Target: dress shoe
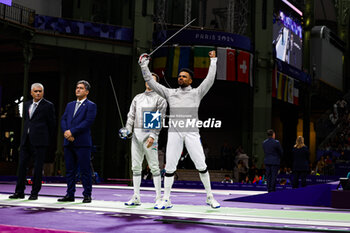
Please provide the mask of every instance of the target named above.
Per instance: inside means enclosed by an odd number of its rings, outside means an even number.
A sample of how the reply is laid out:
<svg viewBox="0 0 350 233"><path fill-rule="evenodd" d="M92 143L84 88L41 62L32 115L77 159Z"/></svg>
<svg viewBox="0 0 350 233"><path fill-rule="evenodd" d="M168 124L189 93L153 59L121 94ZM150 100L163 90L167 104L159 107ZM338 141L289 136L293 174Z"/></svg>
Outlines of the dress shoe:
<svg viewBox="0 0 350 233"><path fill-rule="evenodd" d="M85 203L91 203L92 199L91 196L84 196L84 198L82 202Z"/></svg>
<svg viewBox="0 0 350 233"><path fill-rule="evenodd" d="M15 193L12 195L8 197L11 199L24 199L24 195L25 197L24 193Z"/></svg>
<svg viewBox="0 0 350 233"><path fill-rule="evenodd" d="M37 200L38 199L38 195L29 195L31 196L27 199L30 200Z"/></svg>
<svg viewBox="0 0 350 233"><path fill-rule="evenodd" d="M58 199L58 202L74 202L75 200L75 198L67 195L62 198Z"/></svg>

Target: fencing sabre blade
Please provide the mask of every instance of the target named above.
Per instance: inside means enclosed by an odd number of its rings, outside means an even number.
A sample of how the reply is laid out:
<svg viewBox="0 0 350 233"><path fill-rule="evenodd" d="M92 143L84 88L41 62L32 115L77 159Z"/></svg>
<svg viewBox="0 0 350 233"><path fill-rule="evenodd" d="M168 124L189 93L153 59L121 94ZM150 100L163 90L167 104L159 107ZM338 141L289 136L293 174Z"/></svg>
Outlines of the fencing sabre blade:
<svg viewBox="0 0 350 233"><path fill-rule="evenodd" d="M123 118L122 117L121 113L120 108L117 97L113 83L111 76L109 76L109 78L113 92L116 104L117 104L117 107L119 114L121 122L122 128L124 128Z"/></svg>
<svg viewBox="0 0 350 233"><path fill-rule="evenodd" d="M186 28L196 20L196 18L195 18L192 20L184 26L181 28L171 36L167 39L161 44L157 47L150 53L149 54L145 53L141 54L139 58L139 63L141 62L143 58L150 58L153 53L155 52L165 44L178 34L183 30Z"/></svg>
<svg viewBox="0 0 350 233"><path fill-rule="evenodd" d="M171 87L167 81L166 78L164 71L162 69L162 73L164 80L168 86L170 89Z"/></svg>
<svg viewBox="0 0 350 233"><path fill-rule="evenodd" d="M188 23L180 29L167 39L160 45L156 48L149 54L148 55L149 57L156 51L165 44L179 33L186 28L196 20L196 18L193 19L193 20Z"/></svg>

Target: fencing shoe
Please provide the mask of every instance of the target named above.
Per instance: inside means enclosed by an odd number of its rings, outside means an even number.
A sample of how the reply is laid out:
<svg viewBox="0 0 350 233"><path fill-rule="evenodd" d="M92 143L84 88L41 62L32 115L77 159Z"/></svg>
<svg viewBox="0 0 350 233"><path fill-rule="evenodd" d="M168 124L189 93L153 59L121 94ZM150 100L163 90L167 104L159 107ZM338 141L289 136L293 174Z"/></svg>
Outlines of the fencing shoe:
<svg viewBox="0 0 350 233"><path fill-rule="evenodd" d="M133 195L133 196L129 201L124 203L125 205L130 206L137 206L141 205L140 197L136 195Z"/></svg>
<svg viewBox="0 0 350 233"><path fill-rule="evenodd" d="M205 202L213 208L220 208L220 204L215 200L213 196L207 196L207 201Z"/></svg>
<svg viewBox="0 0 350 233"><path fill-rule="evenodd" d="M156 197L155 202L154 209L162 209L160 208L162 205L162 201L161 197Z"/></svg>
<svg viewBox="0 0 350 233"><path fill-rule="evenodd" d="M153 208L158 209L168 209L173 207L173 205L171 203L170 199L163 199L160 203L160 205L157 205Z"/></svg>

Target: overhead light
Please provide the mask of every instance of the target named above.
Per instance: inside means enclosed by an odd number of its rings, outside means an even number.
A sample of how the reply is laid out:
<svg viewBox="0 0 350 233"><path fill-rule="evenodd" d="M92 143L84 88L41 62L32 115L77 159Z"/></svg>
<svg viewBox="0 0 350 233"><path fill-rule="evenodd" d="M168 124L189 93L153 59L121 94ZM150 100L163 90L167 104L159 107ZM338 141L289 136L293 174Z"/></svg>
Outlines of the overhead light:
<svg viewBox="0 0 350 233"><path fill-rule="evenodd" d="M304 14L301 12L301 11L288 1L286 0L281 0L290 7L301 16Z"/></svg>

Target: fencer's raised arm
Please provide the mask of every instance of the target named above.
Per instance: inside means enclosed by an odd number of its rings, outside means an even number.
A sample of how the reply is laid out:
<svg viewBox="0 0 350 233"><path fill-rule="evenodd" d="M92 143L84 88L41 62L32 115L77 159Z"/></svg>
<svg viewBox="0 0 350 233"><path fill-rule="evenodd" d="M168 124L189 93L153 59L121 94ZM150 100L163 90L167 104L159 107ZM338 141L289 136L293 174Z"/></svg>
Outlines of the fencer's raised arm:
<svg viewBox="0 0 350 233"><path fill-rule="evenodd" d="M148 67L149 62L149 58L141 55L139 60L139 64L141 68L142 74L144 79L148 84L150 88L162 97L166 99L169 95L169 89L155 81L152 77L152 75Z"/></svg>
<svg viewBox="0 0 350 233"><path fill-rule="evenodd" d="M161 115L162 118L165 117L167 107L167 103L165 99L163 98L158 98L157 105L157 111L159 111ZM151 132L149 136L153 138L154 140L157 136L158 137L163 125L161 125L161 128L157 129L155 129ZM162 121L161 122L162 124Z"/></svg>
<svg viewBox="0 0 350 233"><path fill-rule="evenodd" d="M208 73L206 77L197 89L200 97L202 99L209 90L213 84L215 80L216 72L217 68L216 64L217 62L217 58L214 50L209 53L210 59L210 64Z"/></svg>
<svg viewBox="0 0 350 233"><path fill-rule="evenodd" d="M130 133L134 132L133 131L133 129L135 121L136 109L136 103L135 98L134 98L131 105L130 106L129 113L128 111L126 126L125 126Z"/></svg>

